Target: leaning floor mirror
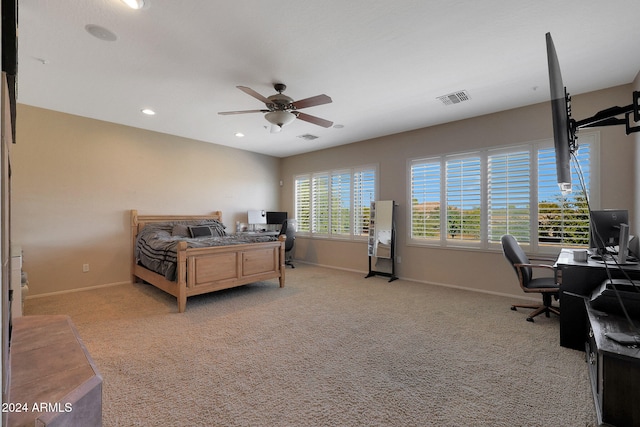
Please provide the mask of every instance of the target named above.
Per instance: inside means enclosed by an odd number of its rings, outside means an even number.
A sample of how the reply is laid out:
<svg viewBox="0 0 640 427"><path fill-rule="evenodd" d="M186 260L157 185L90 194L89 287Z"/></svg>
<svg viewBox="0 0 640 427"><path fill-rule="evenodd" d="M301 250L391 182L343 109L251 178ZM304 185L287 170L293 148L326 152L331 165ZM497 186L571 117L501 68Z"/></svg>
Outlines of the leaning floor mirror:
<svg viewBox="0 0 640 427"><path fill-rule="evenodd" d="M394 216L395 208L395 201L376 201L371 203L368 252L369 258L369 273L366 277L377 275L384 275L392 278L390 281L395 279L395 264L394 260L395 246L395 220ZM375 269L373 269L372 260L375 265Z"/></svg>

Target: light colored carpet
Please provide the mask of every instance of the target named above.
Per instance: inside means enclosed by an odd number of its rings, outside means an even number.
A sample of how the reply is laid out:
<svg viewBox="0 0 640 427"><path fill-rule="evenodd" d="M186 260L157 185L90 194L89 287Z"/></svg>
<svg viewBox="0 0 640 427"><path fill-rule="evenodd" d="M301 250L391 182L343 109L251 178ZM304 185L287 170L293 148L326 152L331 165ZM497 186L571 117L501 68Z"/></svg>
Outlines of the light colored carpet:
<svg viewBox="0 0 640 427"><path fill-rule="evenodd" d="M26 314L69 314L103 376L103 426L520 426L596 426L596 417L582 352L559 347L559 318L538 318L534 324L525 321L526 311L510 311L513 299L398 280L390 283L381 276L366 279L360 274L300 264L287 272L286 288L280 288L274 280L188 299L186 312L178 315L175 299L151 286L142 284L117 286L26 300Z"/></svg>

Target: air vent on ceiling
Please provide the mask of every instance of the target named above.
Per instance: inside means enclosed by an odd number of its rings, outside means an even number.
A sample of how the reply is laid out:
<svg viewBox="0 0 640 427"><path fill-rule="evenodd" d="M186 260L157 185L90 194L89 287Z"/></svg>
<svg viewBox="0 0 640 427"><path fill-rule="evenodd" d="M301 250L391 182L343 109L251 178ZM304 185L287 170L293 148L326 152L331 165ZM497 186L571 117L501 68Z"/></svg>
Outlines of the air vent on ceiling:
<svg viewBox="0 0 640 427"><path fill-rule="evenodd" d="M452 105L460 103L466 101L470 100L470 97L466 90L462 90L438 97L439 100L445 105Z"/></svg>
<svg viewBox="0 0 640 427"><path fill-rule="evenodd" d="M304 135L299 135L298 138L301 138L310 141L318 138L319 137L311 134L302 134Z"/></svg>

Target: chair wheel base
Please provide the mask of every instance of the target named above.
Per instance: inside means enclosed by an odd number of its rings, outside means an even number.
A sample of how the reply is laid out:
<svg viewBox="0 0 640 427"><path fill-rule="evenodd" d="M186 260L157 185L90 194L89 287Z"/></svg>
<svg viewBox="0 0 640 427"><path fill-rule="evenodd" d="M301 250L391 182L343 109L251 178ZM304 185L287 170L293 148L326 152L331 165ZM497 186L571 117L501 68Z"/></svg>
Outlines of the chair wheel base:
<svg viewBox="0 0 640 427"><path fill-rule="evenodd" d="M517 311L517 308L522 308L533 309L534 311L527 314L526 321L534 323L534 318L540 314L544 314L548 318L552 312L557 315L561 314L559 308L549 305L544 305L540 306L536 305L516 305L511 305L511 310Z"/></svg>

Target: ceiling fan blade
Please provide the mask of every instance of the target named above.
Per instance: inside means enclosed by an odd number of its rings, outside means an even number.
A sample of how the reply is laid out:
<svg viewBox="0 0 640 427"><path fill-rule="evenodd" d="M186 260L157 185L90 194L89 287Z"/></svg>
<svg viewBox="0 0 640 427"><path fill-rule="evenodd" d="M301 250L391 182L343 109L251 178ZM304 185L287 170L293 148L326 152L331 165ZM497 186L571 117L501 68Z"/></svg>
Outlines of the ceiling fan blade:
<svg viewBox="0 0 640 427"><path fill-rule="evenodd" d="M257 92L252 89L248 87L242 86L235 86L239 89L251 96L257 99L266 104L270 104L273 103L272 101Z"/></svg>
<svg viewBox="0 0 640 427"><path fill-rule="evenodd" d="M296 101L292 103L292 106L297 109L306 108L319 105L327 104L332 102L332 100L328 95L323 94L312 97Z"/></svg>
<svg viewBox="0 0 640 427"><path fill-rule="evenodd" d="M299 112L296 112L297 118L301 120L306 121L313 124L327 128L331 127L333 124L333 122L314 116Z"/></svg>
<svg viewBox="0 0 640 427"><path fill-rule="evenodd" d="M233 115L237 114L254 113L265 113L270 111L268 110L264 109L266 110L248 110L236 111L218 112L219 115Z"/></svg>

